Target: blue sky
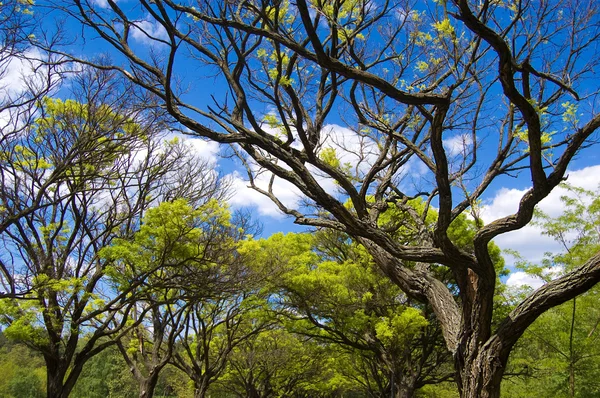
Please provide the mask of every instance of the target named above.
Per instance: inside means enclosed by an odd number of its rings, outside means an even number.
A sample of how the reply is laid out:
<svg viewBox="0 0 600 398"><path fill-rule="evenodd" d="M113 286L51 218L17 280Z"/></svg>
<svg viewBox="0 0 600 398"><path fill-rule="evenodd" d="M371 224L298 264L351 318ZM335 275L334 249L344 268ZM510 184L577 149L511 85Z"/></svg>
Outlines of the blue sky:
<svg viewBox="0 0 600 398"><path fill-rule="evenodd" d="M190 140L201 155L212 160L219 171L233 180L234 193L231 202L232 207L249 206L255 209L255 213L263 223L265 236L277 231L301 231L304 227L294 225L291 219L283 216L269 199L252 190L247 188L245 171L238 162L222 158L223 148L219 148L217 144L196 139ZM491 185L482 199L482 216L488 222L514 212L522 195L530 185L529 175L525 172L516 177L501 177ZM196 106L203 109L211 103L211 94L227 92L227 88L223 80L216 71L209 68L201 68L189 60L182 57L175 72L181 76L184 85L189 85L189 90L185 97ZM500 237L495 241L501 248L517 250L526 258L532 261L539 261L545 252L560 249L551 239L541 235L539 228L530 226ZM600 159L595 149L591 148L582 152L571 164L569 182L574 185L595 191L600 183ZM108 54L118 62L121 58L112 48L89 32L84 33L85 42L79 36L83 31L74 23L70 22L63 25L67 33L77 38L69 49L79 56L91 58L103 54ZM350 153L343 154L341 149L343 143L351 148L359 144L338 116L332 118L326 127L332 147L340 148L338 154L343 160L351 163L355 161ZM277 179L274 185L275 194L287 205L294 207L301 205L302 197L297 189L289 184ZM160 51L160 45L150 39L140 31L133 30L131 38L135 49L146 55ZM556 191L540 204L541 208L551 215L559 215L561 210L560 197L564 192ZM165 34L163 29L144 15L140 15L138 23L146 32L159 39L164 38ZM446 150L451 153L460 150L463 145L473 145L467 141L462 141L460 136L454 135L446 138ZM10 80L4 79L3 84L12 84L16 75L26 72L28 66L14 64L11 69ZM525 282L534 283L522 274L514 273L509 279L509 283ZM267 115L272 110L263 104L255 102L255 113ZM53 26L57 14L49 14L45 21L49 26ZM411 170L417 180L419 177L419 167L416 163ZM92 0L99 7L106 7L106 0ZM323 184L330 190L335 190L335 185L323 180ZM264 187L268 182L268 176L258 180ZM119 4L135 4L120 0ZM491 142L492 152L495 143Z"/></svg>

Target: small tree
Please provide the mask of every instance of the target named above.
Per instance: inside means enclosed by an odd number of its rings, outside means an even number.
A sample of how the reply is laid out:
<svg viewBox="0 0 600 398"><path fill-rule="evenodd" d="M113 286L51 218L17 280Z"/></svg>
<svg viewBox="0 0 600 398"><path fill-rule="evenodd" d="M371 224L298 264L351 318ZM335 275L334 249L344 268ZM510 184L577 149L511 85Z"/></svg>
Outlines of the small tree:
<svg viewBox="0 0 600 398"><path fill-rule="evenodd" d="M237 243L252 229L243 229L252 225L248 220L232 218L227 208L214 199L191 206L184 198L170 202L164 202L147 212L138 231L129 239L116 239L111 246L104 249L102 254L113 264L109 273L122 291L128 291L138 311L131 314L133 323L138 323L126 337L116 343L140 386L140 397L152 397L160 371L169 363L184 371L194 383L195 395L203 397L209 386L223 371L232 350L239 342L256 333L266 325L267 321L256 318L250 323L250 313L261 309L262 301L249 295L255 288L250 274L236 251ZM138 285L132 289L132 283Z"/></svg>

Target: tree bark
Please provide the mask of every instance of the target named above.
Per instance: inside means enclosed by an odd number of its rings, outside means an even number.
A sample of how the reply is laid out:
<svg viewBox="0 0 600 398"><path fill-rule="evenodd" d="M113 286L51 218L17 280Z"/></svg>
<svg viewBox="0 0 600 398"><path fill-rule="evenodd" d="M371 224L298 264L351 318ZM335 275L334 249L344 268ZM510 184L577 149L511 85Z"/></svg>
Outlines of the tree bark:
<svg viewBox="0 0 600 398"><path fill-rule="evenodd" d="M68 398L73 386L65 385L63 382L64 372L58 372L49 371L47 374L47 398ZM46 368L49 370L51 368Z"/></svg>
<svg viewBox="0 0 600 398"><path fill-rule="evenodd" d="M415 389L411 386L396 386L397 389L395 394L394 395L395 398L414 398L415 394Z"/></svg>
<svg viewBox="0 0 600 398"><path fill-rule="evenodd" d="M200 380L195 380L194 383L194 388L195 386L194 393L194 398L205 398L208 388L208 382L204 379Z"/></svg>
<svg viewBox="0 0 600 398"><path fill-rule="evenodd" d="M139 398L149 398L153 397L154 393L158 380L159 372L154 372L150 374L150 375L139 382L140 391L139 394Z"/></svg>
<svg viewBox="0 0 600 398"><path fill-rule="evenodd" d="M47 398L68 398L73 388L78 377L82 370L82 366L74 366L65 381L65 377L67 373L68 365L64 365L62 361L52 358L44 357L47 371Z"/></svg>

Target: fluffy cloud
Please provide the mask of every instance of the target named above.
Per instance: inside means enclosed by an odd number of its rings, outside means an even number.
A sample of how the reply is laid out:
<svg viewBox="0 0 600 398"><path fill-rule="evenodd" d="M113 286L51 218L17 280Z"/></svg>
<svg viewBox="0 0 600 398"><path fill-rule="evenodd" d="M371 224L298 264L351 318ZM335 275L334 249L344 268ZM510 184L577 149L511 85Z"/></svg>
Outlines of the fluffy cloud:
<svg viewBox="0 0 600 398"><path fill-rule="evenodd" d="M184 142L193 147L198 156L203 159L214 165L217 163L220 150L220 145L216 142L202 139L198 138L193 138L186 136L178 135Z"/></svg>
<svg viewBox="0 0 600 398"><path fill-rule="evenodd" d="M249 187L249 183L246 177L236 171L229 176L232 178L232 186L234 193L229 202L232 206L239 207L255 207L258 211L259 215L280 219L285 216L274 203L266 196ZM297 188L288 182L279 178L275 178L272 189L277 198L288 208L296 209L300 206L303 196ZM270 181L271 173L262 172L255 175L254 183L260 188L267 191ZM258 172L258 166L252 165L253 172Z"/></svg>
<svg viewBox="0 0 600 398"><path fill-rule="evenodd" d="M501 235L494 240L496 244L503 249L509 249L517 251L525 259L533 263L539 263L543 258L546 252L559 253L563 248L551 238L542 234L542 229L536 226L529 225L521 229ZM510 189L502 188L496 194L482 209L481 214L486 224L500 218L515 213L518 209L519 202L527 190ZM594 191L600 185L600 164L569 172L567 182L572 185ZM566 189L559 187L551 192L549 196L539 203L538 208L553 217L559 216L564 207L560 196L571 195ZM522 272L513 272L507 281L507 284L515 285L520 284L528 284L534 288L540 286L541 280L530 277Z"/></svg>
<svg viewBox="0 0 600 398"><path fill-rule="evenodd" d="M541 287L544 283L544 281L536 276L531 275L526 273L522 271L517 271L519 272L514 272L510 274L509 278L505 282L507 286L514 287L519 287L528 286L534 289Z"/></svg>
<svg viewBox="0 0 600 398"><path fill-rule="evenodd" d="M45 82L44 75L44 71L39 71L39 67L42 63L42 56L37 49L28 49L19 57L10 57L2 69L0 77L0 101L3 102L13 97L21 94L30 88L36 87ZM4 58L4 54L0 54L0 59Z"/></svg>
<svg viewBox="0 0 600 398"><path fill-rule="evenodd" d="M377 158L377 145L367 138L358 135L350 129L334 124L323 126L321 134L321 150L331 148L335 150L336 156L342 165L349 165L352 173L363 173L368 170ZM277 218L284 217L276 205L267 197L248 187L248 179L239 172L234 172L232 176L234 182L233 186L235 194L230 203L235 206L253 206L257 208L260 215ZM273 183L273 191L277 198L289 208L298 209L306 199L299 189L288 182L276 177ZM315 168L308 166L311 172L324 190L334 196L338 196L339 187L334 180ZM255 185L266 191L270 182L271 174L262 170L253 162L250 169L255 177ZM261 127L268 133L274 135L279 134L278 128L266 126ZM297 137L293 145L297 149L301 148L300 141Z"/></svg>
<svg viewBox="0 0 600 398"><path fill-rule="evenodd" d="M457 135L447 139L443 140L443 145L447 152L451 156L455 156L461 154L466 150L468 151L471 146L472 146L473 142L471 135L463 134L461 135Z"/></svg>
<svg viewBox="0 0 600 398"><path fill-rule="evenodd" d="M157 40L167 40L168 36L166 31L164 27L158 22L154 20L141 20L135 22L135 26L131 29L131 35L134 40L141 44L148 45L154 45L158 44Z"/></svg>
<svg viewBox="0 0 600 398"><path fill-rule="evenodd" d="M34 93L40 93L57 83L60 77L57 73L50 72L48 68L43 66L45 58L36 48L31 48L22 52L18 57L8 54L0 52L0 62L2 66L0 70L0 108L7 104L15 105L22 104L24 99ZM18 127L23 120L19 120L18 115L23 111L23 107L11 107L0 112L0 131L9 127L13 129Z"/></svg>

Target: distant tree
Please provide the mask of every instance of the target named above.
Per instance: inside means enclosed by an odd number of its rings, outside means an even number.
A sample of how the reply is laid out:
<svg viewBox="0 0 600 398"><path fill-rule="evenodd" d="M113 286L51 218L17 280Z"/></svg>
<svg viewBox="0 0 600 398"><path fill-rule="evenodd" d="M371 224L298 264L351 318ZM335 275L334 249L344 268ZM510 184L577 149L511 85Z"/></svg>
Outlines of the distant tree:
<svg viewBox="0 0 600 398"><path fill-rule="evenodd" d="M229 281L228 285L220 285L226 288L209 298L198 300L193 300L186 309L184 323L184 328L177 343L175 352L171 362L175 367L186 373L193 383L194 387L194 398L204 398L208 392L210 387L225 370L229 359L235 347L259 333L273 324L272 319L263 315L268 305L266 298L259 293L260 288L253 284L247 272L235 264L228 264L235 266L228 270L226 265L224 272L236 275L235 279ZM217 263L222 267L222 263Z"/></svg>
<svg viewBox="0 0 600 398"><path fill-rule="evenodd" d="M44 360L38 353L19 343L15 343L7 339L2 332L0 335L0 373L2 377L0 381L0 396L10 398L30 397L35 398L45 396L45 377Z"/></svg>
<svg viewBox="0 0 600 398"><path fill-rule="evenodd" d="M262 299L250 296L256 287L240 256L236 252L238 242L254 231L246 228L252 225L248 220L232 217L228 209L214 198L193 207L183 198L164 203L147 211L138 231L129 239L115 239L112 245L101 252L111 263L110 276L120 289L128 292L135 304L130 321L138 324L127 334L118 340L117 345L140 386L140 397L152 396L162 369L169 363L184 371L193 381L197 396L204 396L210 384L220 375L233 348L241 341L259 331L269 321L256 318L250 325L250 313L261 309ZM143 281L132 289L131 282Z"/></svg>
<svg viewBox="0 0 600 398"><path fill-rule="evenodd" d="M338 345L338 350L349 352L339 364L349 378L359 382L368 394L378 396L389 396L393 390L396 397L413 397L417 389L429 383L437 383L451 378L453 373L449 354L443 345L441 332L426 308L411 301L375 267L367 252L344 236L334 231L320 231L313 235L276 234L265 240L248 242L243 249L257 254L254 261L269 275L266 289L273 289L273 301L288 330L329 344Z"/></svg>
<svg viewBox="0 0 600 398"><path fill-rule="evenodd" d="M332 395L336 386L331 386L330 379L335 376L331 365L333 358L327 346L303 337L288 332L280 327L275 327L263 331L247 339L235 347L228 361L227 369L223 374L214 384L210 391L230 396L253 398L288 397L314 397Z"/></svg>
<svg viewBox="0 0 600 398"><path fill-rule="evenodd" d="M109 397L122 398L135 398L137 394L136 384L125 362L122 358L117 348L113 345L102 351L87 361L72 391L70 396L74 398L105 398Z"/></svg>

